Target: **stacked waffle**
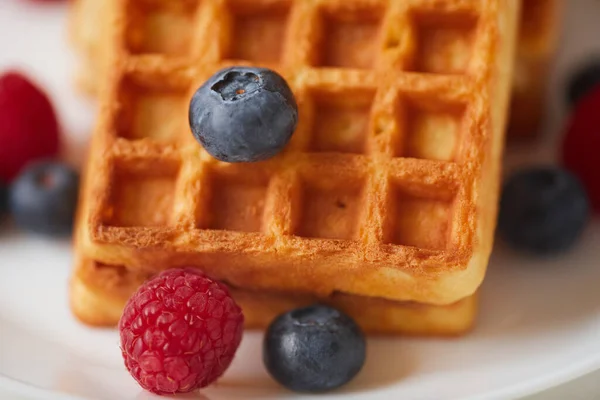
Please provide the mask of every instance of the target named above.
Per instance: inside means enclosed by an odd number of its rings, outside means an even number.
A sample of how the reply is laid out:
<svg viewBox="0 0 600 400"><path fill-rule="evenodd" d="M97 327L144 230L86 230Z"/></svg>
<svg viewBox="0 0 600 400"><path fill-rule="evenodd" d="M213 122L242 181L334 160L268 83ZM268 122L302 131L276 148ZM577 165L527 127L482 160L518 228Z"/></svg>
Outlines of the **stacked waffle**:
<svg viewBox="0 0 600 400"><path fill-rule="evenodd" d="M492 245L498 195L500 164L514 59L520 2L513 0L102 0L80 0L74 3L74 34L87 65L87 87L99 95L100 109L85 172L76 229L76 262L70 291L73 311L84 322L95 325L115 325L128 296L147 278L167 268L193 266L230 285L244 311L247 327L263 328L281 311L319 301L334 305L352 316L370 333L459 334L471 327L476 311L476 292L483 279ZM229 65L257 65L272 68L285 77L299 102L299 126L286 150L272 160L251 164L226 164L213 159L192 139L187 120L189 100L194 91L217 70Z"/></svg>

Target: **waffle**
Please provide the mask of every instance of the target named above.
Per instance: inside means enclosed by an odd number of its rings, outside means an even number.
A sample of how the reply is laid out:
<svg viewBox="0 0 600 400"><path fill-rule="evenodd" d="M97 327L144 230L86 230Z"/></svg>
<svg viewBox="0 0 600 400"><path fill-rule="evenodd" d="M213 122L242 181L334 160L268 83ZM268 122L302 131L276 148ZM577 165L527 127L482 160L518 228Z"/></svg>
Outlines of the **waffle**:
<svg viewBox="0 0 600 400"><path fill-rule="evenodd" d="M107 0L104 5L107 21L99 49L108 71L96 77L101 83L99 122L94 133L82 206L88 229L80 249L89 259L151 273L183 265L200 266L208 274L243 289L309 293L322 299L337 293L448 305L473 294L483 279L493 239L498 194L499 168L508 102L518 11L518 1L361 0L299 1L270 0L138 1ZM267 66L283 74L297 97L300 113L299 126L286 152L267 162L243 165L220 163L209 156L193 139L187 124L187 105L193 91L218 69L235 64Z"/></svg>
<svg viewBox="0 0 600 400"><path fill-rule="evenodd" d="M246 329L265 329L279 314L295 308L310 305L316 302L330 305L342 310L353 317L368 334L440 335L445 336L462 334L469 330L472 326L476 311L476 296L471 296L452 305L440 306L425 305L409 302L397 302L381 299L337 294L327 299L317 299L310 295L270 293L252 291L230 288L233 296L243 310ZM97 326L115 326L120 318L124 305L129 297L150 275L145 273L133 272L119 266L110 266L78 256L73 277L70 284L71 308L78 319L87 324Z"/></svg>
<svg viewBox="0 0 600 400"><path fill-rule="evenodd" d="M511 100L509 134L514 137L532 136L539 132L544 108L547 82L551 68L551 63L556 49L563 6L563 0L523 0L519 31L519 38L513 84L513 94Z"/></svg>

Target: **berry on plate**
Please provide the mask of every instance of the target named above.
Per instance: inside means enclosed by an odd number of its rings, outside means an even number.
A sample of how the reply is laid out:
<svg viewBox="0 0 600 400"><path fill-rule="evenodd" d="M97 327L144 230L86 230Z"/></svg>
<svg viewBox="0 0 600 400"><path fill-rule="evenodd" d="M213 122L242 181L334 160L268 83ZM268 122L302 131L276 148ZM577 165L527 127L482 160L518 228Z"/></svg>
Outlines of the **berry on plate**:
<svg viewBox="0 0 600 400"><path fill-rule="evenodd" d="M166 271L142 285L126 304L119 326L122 353L126 367L133 377L144 389L157 394L169 394L189 392L209 385L222 375L231 363L242 337L243 323L242 311L232 298L226 286L207 277L199 271L188 269L176 269Z"/></svg>
<svg viewBox="0 0 600 400"><path fill-rule="evenodd" d="M517 172L505 183L501 199L498 227L500 233L507 242L516 248L543 255L556 253L567 250L577 241L588 221L590 212L589 205L585 190L577 178L566 170L556 167L536 167Z"/></svg>
<svg viewBox="0 0 600 400"><path fill-rule="evenodd" d="M578 103L571 116L562 142L562 162L564 166L577 176L585 186L593 208L598 211L600 207L600 158L597 153L600 148L600 85L587 95Z"/></svg>
<svg viewBox="0 0 600 400"><path fill-rule="evenodd" d="M295 130L298 119L298 108L293 94L283 77L268 69L245 67L231 67L219 71L198 89L191 100L189 111L189 123L194 136L213 157L226 162L252 162L264 160L274 156L286 146Z"/></svg>
<svg viewBox="0 0 600 400"><path fill-rule="evenodd" d="M574 106L589 93L600 84L600 57L587 62L581 66L574 72L569 81L566 94L568 103L572 106Z"/></svg>
<svg viewBox="0 0 600 400"><path fill-rule="evenodd" d="M300 392L323 392L340 387L355 377L363 366L366 354L366 343L363 333L352 319L338 310L327 306L316 305L294 310L281 315L269 326L264 340L263 359L266 368L272 377L286 388Z"/></svg>
<svg viewBox="0 0 600 400"><path fill-rule="evenodd" d="M17 72L8 72L0 77L0 179L10 182L29 162L44 158L51 158L57 155L59 151L59 128L53 107L45 93L21 74Z"/></svg>
<svg viewBox="0 0 600 400"><path fill-rule="evenodd" d="M9 196L9 206L10 212L18 227L24 230L39 234L54 235L66 235L71 233L77 204L79 183L79 178L77 172L67 165L57 162L37 162L28 166L11 185Z"/></svg>

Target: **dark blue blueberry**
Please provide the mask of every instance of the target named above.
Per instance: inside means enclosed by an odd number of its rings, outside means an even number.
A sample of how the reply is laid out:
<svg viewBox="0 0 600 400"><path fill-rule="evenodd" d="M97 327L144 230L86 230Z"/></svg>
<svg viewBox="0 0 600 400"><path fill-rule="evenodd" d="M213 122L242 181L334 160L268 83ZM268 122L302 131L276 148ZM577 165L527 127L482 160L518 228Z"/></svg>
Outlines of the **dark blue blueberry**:
<svg viewBox="0 0 600 400"><path fill-rule="evenodd" d="M573 106L582 98L586 95L594 88L600 84L600 58L589 61L574 72L568 83L567 94L567 100L569 105Z"/></svg>
<svg viewBox="0 0 600 400"><path fill-rule="evenodd" d="M252 162L268 159L279 153L286 146L295 130L298 119L298 111L296 101L290 88L282 77L270 69L243 67L231 67L218 72L199 88L192 98L189 111L189 123L194 136L214 158L228 162Z"/></svg>
<svg viewBox="0 0 600 400"><path fill-rule="evenodd" d="M520 171L512 176L505 184L501 199L499 221L499 231L505 240L515 248L543 255L557 253L569 249L579 238L590 217L590 205L584 188L577 178L566 170L556 167L536 167Z"/></svg>
<svg viewBox="0 0 600 400"><path fill-rule="evenodd" d="M366 345L363 333L354 321L348 316L333 308L318 305L291 311L280 316L269 326L264 340L263 359L266 368L273 378L288 389L299 392L321 392L334 389L348 382L357 375L365 361Z"/></svg>
<svg viewBox="0 0 600 400"><path fill-rule="evenodd" d="M9 199L9 208L16 225L24 230L38 234L53 235L68 235L72 230L77 202L79 181L78 175L72 168L57 162L40 162L28 166L12 184L10 188Z"/></svg>

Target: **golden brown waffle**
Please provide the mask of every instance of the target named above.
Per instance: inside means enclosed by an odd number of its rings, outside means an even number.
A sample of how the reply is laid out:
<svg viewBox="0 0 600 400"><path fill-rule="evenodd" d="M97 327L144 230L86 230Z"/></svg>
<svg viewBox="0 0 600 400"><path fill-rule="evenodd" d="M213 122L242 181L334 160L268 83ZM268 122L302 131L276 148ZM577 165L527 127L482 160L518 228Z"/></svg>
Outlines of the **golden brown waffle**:
<svg viewBox="0 0 600 400"><path fill-rule="evenodd" d="M476 1L404 0L273 0L135 1L107 0L103 51L108 73L96 77L102 82L99 121L94 134L82 211L89 228L80 245L84 254L97 261L151 272L183 265L200 266L209 275L245 289L308 292L324 298L335 292L448 305L474 293L483 279L492 243L495 222L500 160L514 51L518 2L503 0ZM300 125L285 153L268 162L243 165L223 164L209 157L193 139L187 124L187 105L193 91L217 69L231 64L257 64L279 70L294 90L300 109Z"/></svg>
<svg viewBox="0 0 600 400"><path fill-rule="evenodd" d="M472 327L476 311L476 296L472 296L451 305L443 306L435 306L406 302L396 302L382 299L336 294L329 298L320 300L308 295L275 294L235 289L231 289L232 295L243 310L246 329L265 329L277 315L289 310L319 302L333 306L351 315L368 334L451 335L463 334ZM123 267L110 266L79 257L70 286L71 307L75 315L84 323L96 326L113 326L117 324L127 299L150 275L131 271Z"/></svg>
<svg viewBox="0 0 600 400"><path fill-rule="evenodd" d="M523 0L519 31L519 39L513 85L513 91L510 116L509 134L513 136L529 136L538 134L543 115L547 83L555 50L557 45L563 8L563 0Z"/></svg>

